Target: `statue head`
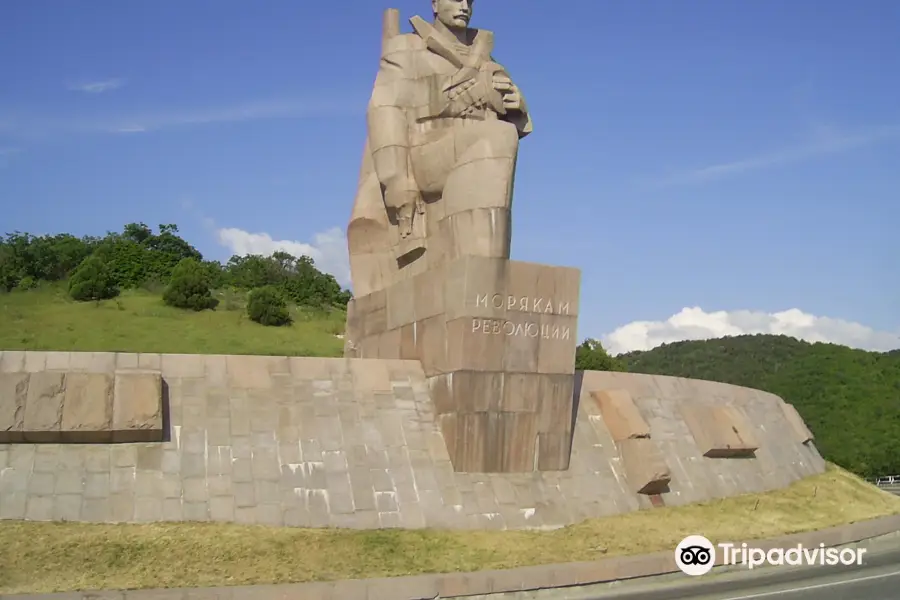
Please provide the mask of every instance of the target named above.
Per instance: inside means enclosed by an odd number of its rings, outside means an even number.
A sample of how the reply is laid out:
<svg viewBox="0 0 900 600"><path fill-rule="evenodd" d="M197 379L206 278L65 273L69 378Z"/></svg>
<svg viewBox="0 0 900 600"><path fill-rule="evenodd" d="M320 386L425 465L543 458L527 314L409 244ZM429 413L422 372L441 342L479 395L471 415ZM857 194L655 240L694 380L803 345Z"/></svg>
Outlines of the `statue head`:
<svg viewBox="0 0 900 600"><path fill-rule="evenodd" d="M452 31L457 30L463 30L467 28L472 16L474 0L432 0L432 7L435 18Z"/></svg>

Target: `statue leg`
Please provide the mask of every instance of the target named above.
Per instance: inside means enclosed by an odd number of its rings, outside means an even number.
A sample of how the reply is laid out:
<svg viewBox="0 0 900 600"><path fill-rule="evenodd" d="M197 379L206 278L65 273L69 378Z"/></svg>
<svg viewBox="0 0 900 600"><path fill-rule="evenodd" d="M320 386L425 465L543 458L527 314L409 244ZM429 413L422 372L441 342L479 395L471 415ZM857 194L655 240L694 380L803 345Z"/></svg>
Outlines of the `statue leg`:
<svg viewBox="0 0 900 600"><path fill-rule="evenodd" d="M360 176L359 185L347 233L350 266L355 296L360 297L385 288L391 284L396 277L396 262L393 258L392 249L391 225L385 210L380 183L373 167L367 144Z"/></svg>
<svg viewBox="0 0 900 600"><path fill-rule="evenodd" d="M485 121L454 128L456 154L454 164L446 180L441 200L442 208L437 226L441 242L442 262L468 255L509 259L511 239L511 207L516 161L519 141L518 132L514 125L501 121Z"/></svg>

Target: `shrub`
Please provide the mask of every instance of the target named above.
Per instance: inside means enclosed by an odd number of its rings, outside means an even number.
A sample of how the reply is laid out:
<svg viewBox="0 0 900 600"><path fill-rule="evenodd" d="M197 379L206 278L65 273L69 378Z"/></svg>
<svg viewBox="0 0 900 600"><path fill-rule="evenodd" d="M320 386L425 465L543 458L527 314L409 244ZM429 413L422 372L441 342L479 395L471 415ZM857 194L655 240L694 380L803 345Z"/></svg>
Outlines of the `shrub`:
<svg viewBox="0 0 900 600"><path fill-rule="evenodd" d="M118 296L119 290L115 283L107 264L99 256L91 255L83 260L75 270L69 280L68 289L70 297L78 301L86 301L108 299Z"/></svg>
<svg viewBox="0 0 900 600"><path fill-rule="evenodd" d="M18 283L15 289L22 291L26 291L30 290L35 289L39 287L39 283L36 279L31 276L24 276Z"/></svg>
<svg viewBox="0 0 900 600"><path fill-rule="evenodd" d="M576 349L575 366L576 370L611 371L626 371L624 364L618 359L609 355L599 341L590 338L583 341Z"/></svg>
<svg viewBox="0 0 900 600"><path fill-rule="evenodd" d="M247 313L250 319L263 325L272 326L286 325L291 323L291 317L286 305L284 298L275 286L263 286L250 292L247 308Z"/></svg>
<svg viewBox="0 0 900 600"><path fill-rule="evenodd" d="M198 311L215 308L219 301L212 297L209 282L208 272L198 260L191 258L184 258L173 269L171 279L163 294L163 299L166 304L173 307Z"/></svg>

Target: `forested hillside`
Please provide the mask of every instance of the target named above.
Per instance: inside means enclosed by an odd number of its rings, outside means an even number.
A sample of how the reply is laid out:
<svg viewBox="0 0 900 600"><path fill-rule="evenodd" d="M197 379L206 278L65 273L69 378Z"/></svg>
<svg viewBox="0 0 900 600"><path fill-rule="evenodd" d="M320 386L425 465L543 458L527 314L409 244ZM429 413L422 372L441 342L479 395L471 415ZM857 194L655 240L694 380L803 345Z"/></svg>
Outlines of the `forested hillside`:
<svg viewBox="0 0 900 600"><path fill-rule="evenodd" d="M747 335L704 341L690 341L667 344L649 351L627 353L618 357L630 372L680 376L730 383L769 391L794 404L816 436L816 445L826 458L860 475L869 476L900 474L900 352L881 353L864 351L832 344L802 342L786 336L764 335Z"/></svg>
<svg viewBox="0 0 900 600"><path fill-rule="evenodd" d="M0 237L0 349L230 354L255 354L340 356L343 343L337 336L343 332L346 306L351 296L331 275L319 271L311 258L278 252L271 256L254 255L234 256L224 263L207 259L179 234L177 225L160 225L156 232L142 223L130 223L119 233L111 232L101 237L77 237L67 233L37 236L18 232Z"/></svg>
<svg viewBox="0 0 900 600"><path fill-rule="evenodd" d="M320 272L309 257L295 257L280 251L269 257L258 255L234 256L226 263L205 259L197 249L179 235L177 224L162 224L156 233L144 223L126 224L121 233L111 232L101 237L92 236L78 237L65 233L37 236L17 231L0 238L0 291L26 291L45 283L68 281L75 300L99 300L117 296L121 290L140 288L163 288L172 283L173 275L180 263L182 273L189 272L192 282L213 289L229 288L248 291L267 286L276 287L285 299L302 306L330 306L345 307L351 296L348 291L343 290L332 275ZM72 280L82 266L87 290L72 290ZM180 308L208 308L201 304L196 307L184 305Z"/></svg>

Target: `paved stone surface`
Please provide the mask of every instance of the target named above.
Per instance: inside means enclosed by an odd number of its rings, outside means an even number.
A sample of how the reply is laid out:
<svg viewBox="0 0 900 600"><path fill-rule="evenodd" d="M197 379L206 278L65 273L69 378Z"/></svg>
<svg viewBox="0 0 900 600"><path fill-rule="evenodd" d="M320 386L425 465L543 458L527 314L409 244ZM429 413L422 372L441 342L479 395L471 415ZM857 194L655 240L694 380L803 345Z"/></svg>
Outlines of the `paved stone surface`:
<svg viewBox="0 0 900 600"><path fill-rule="evenodd" d="M163 443L99 444L0 444L0 519L77 520L90 522L211 521L318 527L548 528L652 506L650 496L636 494L627 483L619 454L590 392L604 389L628 389L647 424L672 476L668 492L660 495L663 504L674 505L781 487L825 468L812 443L799 443L775 395L720 384L642 375L588 372L582 383L569 471L487 475L454 473L418 361L181 355L9 352L0 354L0 372L21 372L27 366L46 371L115 372L116 368L160 368L167 388L169 440ZM743 409L761 446L753 459L703 458L677 408L682 402L731 403Z"/></svg>

